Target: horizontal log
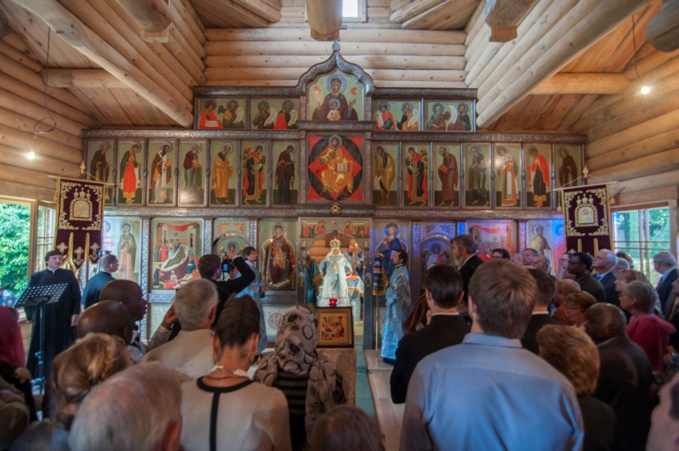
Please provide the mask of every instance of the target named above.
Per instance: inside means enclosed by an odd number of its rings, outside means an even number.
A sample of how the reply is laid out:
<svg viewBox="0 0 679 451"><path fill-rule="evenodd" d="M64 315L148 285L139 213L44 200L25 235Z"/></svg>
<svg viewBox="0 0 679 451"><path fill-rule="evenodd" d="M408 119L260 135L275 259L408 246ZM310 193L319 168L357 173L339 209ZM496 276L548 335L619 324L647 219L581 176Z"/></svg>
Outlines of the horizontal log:
<svg viewBox="0 0 679 451"><path fill-rule="evenodd" d="M0 85L8 91L16 94L22 98L37 105L44 105L46 100L49 110L63 116L80 125L80 128L89 128L96 124L91 115L83 113L84 112L49 96L45 99L44 92L26 84L22 83L26 79L18 80L0 72ZM81 105L80 100L76 104Z"/></svg>
<svg viewBox="0 0 679 451"><path fill-rule="evenodd" d="M530 95L553 95L576 94L593 94L606 95L622 93L629 83L629 79L623 74L591 73L558 73L538 85L530 91Z"/></svg>
<svg viewBox="0 0 679 451"><path fill-rule="evenodd" d="M597 170L618 164L636 160L654 153L664 151L673 148L679 147L679 129L673 129L663 133L655 134L650 137L623 147L617 149L613 152L606 152L593 156L588 144L585 151L587 158L587 164L590 170Z"/></svg>
<svg viewBox="0 0 679 451"><path fill-rule="evenodd" d="M464 89L468 87L463 82L418 81L416 80L411 81L391 80L378 80L375 85L379 88L420 88L443 89ZM263 87L294 87L298 84L298 79L279 80L268 80L228 79L217 79L213 80L208 80L206 86Z"/></svg>
<svg viewBox="0 0 679 451"><path fill-rule="evenodd" d="M79 52L124 82L142 97L154 105L182 126L189 127L193 125L192 104L189 108L182 103L179 97L176 99L158 86L154 81L110 45L103 40L55 0L12 0L20 1L20 5L43 18L49 26L57 32Z"/></svg>
<svg viewBox="0 0 679 451"><path fill-rule="evenodd" d="M47 174L58 175L69 175L73 176L80 173L80 164L66 162L52 157L48 154L40 152L40 148L35 148L36 156L35 160L29 160L26 156L31 149L29 148L21 149L0 145L0 151L4 157L2 161L9 166L14 167L37 171Z"/></svg>
<svg viewBox="0 0 679 451"><path fill-rule="evenodd" d="M208 56L205 61L207 68L252 68L257 67L274 69L298 67L307 69L326 60L328 55L318 56L280 55L237 55L235 56ZM402 69L408 66L408 71L422 69L444 69L461 70L465 69L465 62L463 57L452 57L442 58L430 56L415 56L411 55L405 56L378 55L370 56L357 55L351 57L351 62L360 66L364 69L368 68L375 69Z"/></svg>
<svg viewBox="0 0 679 451"><path fill-rule="evenodd" d="M679 148L674 148L662 152L658 152L632 161L603 168L599 170L590 172L590 177L609 180L625 180L652 175L679 169Z"/></svg>
<svg viewBox="0 0 679 451"><path fill-rule="evenodd" d="M647 204L655 202L668 201L675 201L679 196L679 188L676 186L670 186L659 188L651 189L641 192L627 194L623 191L620 197L620 206L625 206Z"/></svg>
<svg viewBox="0 0 679 451"><path fill-rule="evenodd" d="M328 55L332 54L331 43L317 41L309 42L271 42L263 46L256 42L226 42L208 41L206 45L207 56L246 55L258 54L263 55ZM353 55L395 55L448 56L464 56L464 45L422 44L411 44L407 45L395 44L352 43L343 43L341 53L349 61Z"/></svg>
<svg viewBox="0 0 679 451"><path fill-rule="evenodd" d="M62 88L75 88L79 89L84 88L98 88L117 89L128 88L126 85L109 73L102 69L80 69L74 68L70 69L62 68L60 69L50 69L48 83L49 87Z"/></svg>
<svg viewBox="0 0 679 451"><path fill-rule="evenodd" d="M631 109L616 115L606 122L593 125L587 132L589 141L595 141L622 131L628 128L644 122L650 118L661 116L665 114L674 112L679 115L679 90L675 90L667 95L661 95L647 101L643 106Z"/></svg>
<svg viewBox="0 0 679 451"><path fill-rule="evenodd" d="M589 155L594 156L601 155L606 153L643 140L651 137L660 134L679 128L679 114L672 112L653 118L623 131L589 143L587 147Z"/></svg>
<svg viewBox="0 0 679 451"><path fill-rule="evenodd" d="M651 176L642 177L638 177L631 180L624 180L612 185L610 190L612 193L621 192L624 194L636 193L656 188L663 188L671 186L677 187L679 178L679 170L672 171L655 174Z"/></svg>
<svg viewBox="0 0 679 451"><path fill-rule="evenodd" d="M9 45L3 42L0 42L0 54L11 60L15 61L21 64L29 69L34 72L38 72L42 71L44 67L41 63L25 54L21 53L20 51Z"/></svg>
<svg viewBox="0 0 679 451"><path fill-rule="evenodd" d="M2 107L2 102L0 102L0 123L26 133L35 133L34 128L37 120L42 119L25 116L13 110ZM43 135L52 141L75 148L82 146L82 139L78 136L70 134L59 128L60 123L57 121L57 129ZM47 128L45 124L41 124L36 128L40 131Z"/></svg>
<svg viewBox="0 0 679 451"><path fill-rule="evenodd" d="M364 69L376 82L379 80L409 80L413 81L417 80L430 81L450 81L452 82L463 81L464 77L464 71L460 70L414 70L410 71L396 70ZM236 78L255 80L271 78L271 74L258 68L236 68L232 69L216 68L207 68L205 74L209 80L215 79ZM277 69L275 76L285 79L299 78L306 71L302 68L284 69Z"/></svg>
<svg viewBox="0 0 679 451"><path fill-rule="evenodd" d="M54 197L56 192L56 180L53 180L51 185L47 187L39 187L27 185L24 183L19 183L4 181L0 180L0 195L30 199L41 201L46 201L50 202L54 201Z"/></svg>
<svg viewBox="0 0 679 451"><path fill-rule="evenodd" d="M45 117L48 115L44 105L35 104L20 96L12 93L0 88L0 106L12 111L19 113L26 117L30 120L35 121ZM83 126L55 112L49 112L54 119L59 129L75 137L81 136Z"/></svg>
<svg viewBox="0 0 679 451"><path fill-rule="evenodd" d="M60 175L57 173L48 173L37 170L27 169L0 163L0 180L15 183L23 183L30 186L47 187L53 186L54 181L48 177L51 175Z"/></svg>
<svg viewBox="0 0 679 451"><path fill-rule="evenodd" d="M83 158L83 153L82 148L73 148L50 140L46 138L46 134L39 135L34 140L34 134L20 131L0 123L0 144L10 147L22 149L28 149L34 147L51 156L60 160L76 164L80 164Z"/></svg>

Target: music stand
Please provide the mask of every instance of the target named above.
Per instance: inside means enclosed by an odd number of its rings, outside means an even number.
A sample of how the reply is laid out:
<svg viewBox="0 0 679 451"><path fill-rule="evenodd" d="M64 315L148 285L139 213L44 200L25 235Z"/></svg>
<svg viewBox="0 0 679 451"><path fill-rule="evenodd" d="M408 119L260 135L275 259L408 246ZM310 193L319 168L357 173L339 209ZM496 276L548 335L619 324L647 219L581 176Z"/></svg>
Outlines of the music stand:
<svg viewBox="0 0 679 451"><path fill-rule="evenodd" d="M57 303L69 284L67 283L59 284L30 286L23 292L21 296L14 305L14 308L38 308L40 327L38 331L39 335L39 345L38 350L35 354L37 361L36 373L34 376L33 385L38 386L40 393L44 392L45 383L44 370L44 361L43 357L44 351L44 306Z"/></svg>

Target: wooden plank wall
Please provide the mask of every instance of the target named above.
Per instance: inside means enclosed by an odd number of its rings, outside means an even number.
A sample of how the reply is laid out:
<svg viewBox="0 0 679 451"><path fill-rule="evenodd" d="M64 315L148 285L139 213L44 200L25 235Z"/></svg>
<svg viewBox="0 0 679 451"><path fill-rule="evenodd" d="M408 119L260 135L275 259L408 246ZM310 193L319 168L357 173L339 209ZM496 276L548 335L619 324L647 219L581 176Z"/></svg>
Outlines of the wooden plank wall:
<svg viewBox="0 0 679 451"><path fill-rule="evenodd" d="M626 74L633 80L622 94L599 97L573 126L574 131L588 135L588 143L585 148L586 162L592 177L619 182L611 186L611 194L619 194L618 202L623 205L664 200L675 200L679 197L677 189L679 185L679 50L669 53L653 51L626 70ZM639 90L642 82L652 87L652 91L646 96L640 94Z"/></svg>
<svg viewBox="0 0 679 451"><path fill-rule="evenodd" d="M82 129L93 126L97 123L89 114L86 106L76 97L65 89L47 88L47 105L57 125L55 131L38 135L34 143L34 123L47 116L44 94L44 84L40 74L44 68L42 64L32 57L23 40L12 31L0 43L0 139L0 153L3 157L0 166L0 194L49 201L53 200L56 184L48 175L79 176L79 166L83 158ZM39 158L28 160L25 155L34 145ZM42 124L37 130L46 130Z"/></svg>
<svg viewBox="0 0 679 451"><path fill-rule="evenodd" d="M340 31L341 53L349 61L363 67L373 78L378 87L421 88L464 88L464 50L465 33L461 31L434 31L393 29L396 25L389 22L389 2L384 0L368 0L368 23L348 23L348 29ZM206 86L295 86L299 78L310 66L322 62L330 56L332 43L312 40L304 18L304 0L291 0L283 2L281 21L268 29L206 29Z"/></svg>

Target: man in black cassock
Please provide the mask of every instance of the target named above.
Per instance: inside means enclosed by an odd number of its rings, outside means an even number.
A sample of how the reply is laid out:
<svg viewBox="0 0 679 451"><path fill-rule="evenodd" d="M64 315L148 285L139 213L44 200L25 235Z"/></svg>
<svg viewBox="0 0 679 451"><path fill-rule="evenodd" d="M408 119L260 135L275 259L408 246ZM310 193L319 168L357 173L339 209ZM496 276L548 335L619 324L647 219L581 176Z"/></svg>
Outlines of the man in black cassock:
<svg viewBox="0 0 679 451"><path fill-rule="evenodd" d="M45 259L47 269L32 274L30 279L29 286L38 286L68 283L68 285L57 303L47 305L43 307L44 332L43 349L44 371L43 375L46 379L50 373L52 361L55 356L70 346L74 341L74 333L71 327L76 323L80 309L81 292L79 284L73 272L60 268L64 256L57 249L47 252ZM35 308L30 314L33 327L27 362L27 367L31 372L33 376L37 376L37 360L35 353L39 351L40 329L40 320L39 309Z"/></svg>

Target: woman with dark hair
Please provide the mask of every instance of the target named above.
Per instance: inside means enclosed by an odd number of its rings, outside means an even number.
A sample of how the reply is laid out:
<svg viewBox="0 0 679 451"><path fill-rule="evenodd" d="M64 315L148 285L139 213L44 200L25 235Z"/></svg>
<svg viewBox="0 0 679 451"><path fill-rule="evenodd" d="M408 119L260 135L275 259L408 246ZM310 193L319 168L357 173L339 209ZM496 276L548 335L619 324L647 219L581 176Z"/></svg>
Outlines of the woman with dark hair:
<svg viewBox="0 0 679 451"><path fill-rule="evenodd" d="M664 368L663 357L671 335L676 331L674 326L656 315L652 314L655 298L655 290L648 284L641 281L631 281L623 286L620 298L620 307L630 313L631 315L626 331L629 338L643 348L648 357L654 372L662 372Z"/></svg>
<svg viewBox="0 0 679 451"><path fill-rule="evenodd" d="M318 326L314 314L304 306L294 306L289 309L280 321L275 342L275 352L264 358L253 378L269 386L280 388L286 396L290 410L290 433L294 451L303 449L318 417L336 405L346 403L342 382L342 377L331 363L318 357L316 350L318 339Z"/></svg>
<svg viewBox="0 0 679 451"><path fill-rule="evenodd" d="M182 384L182 402L181 411L183 418L181 443L186 450L223 450L227 449L250 450L290 450L288 410L285 397L279 390L249 380L247 372L257 353L260 314L257 305L250 296L245 295L237 298L232 297L226 302L217 322L213 344L216 365L206 376Z"/></svg>
<svg viewBox="0 0 679 451"><path fill-rule="evenodd" d="M511 261L511 256L507 250L503 248L496 248L491 250L491 257L495 259L504 259L510 261Z"/></svg>

